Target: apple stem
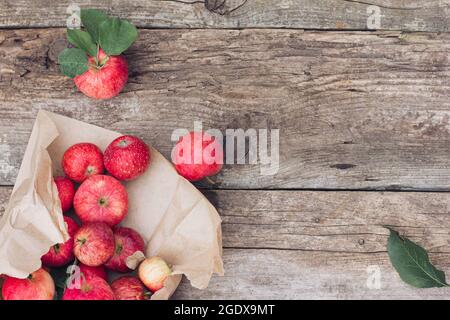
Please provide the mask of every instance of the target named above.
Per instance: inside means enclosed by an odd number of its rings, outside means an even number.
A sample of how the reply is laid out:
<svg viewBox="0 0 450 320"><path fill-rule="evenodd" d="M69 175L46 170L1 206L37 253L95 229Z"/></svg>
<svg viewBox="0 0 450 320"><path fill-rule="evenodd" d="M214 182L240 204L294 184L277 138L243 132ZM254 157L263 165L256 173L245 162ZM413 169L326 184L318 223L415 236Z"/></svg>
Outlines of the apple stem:
<svg viewBox="0 0 450 320"><path fill-rule="evenodd" d="M146 291L148 292L144 292L143 295L146 300L149 300L151 298L152 294L153 293Z"/></svg>
<svg viewBox="0 0 450 320"><path fill-rule="evenodd" d="M97 44L97 53L95 59L96 65L98 68L99 64L99 44Z"/></svg>

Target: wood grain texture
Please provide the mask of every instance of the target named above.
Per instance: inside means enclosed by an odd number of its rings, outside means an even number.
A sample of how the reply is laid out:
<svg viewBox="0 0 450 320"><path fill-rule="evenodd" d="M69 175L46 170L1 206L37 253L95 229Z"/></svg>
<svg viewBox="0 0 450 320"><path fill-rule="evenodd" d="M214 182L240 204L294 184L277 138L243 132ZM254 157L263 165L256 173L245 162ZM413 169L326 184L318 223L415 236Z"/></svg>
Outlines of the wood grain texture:
<svg viewBox="0 0 450 320"><path fill-rule="evenodd" d="M233 299L245 300L258 299L313 299L341 299L420 300L436 299L449 300L449 289L415 289L402 282L391 266L386 253L362 254L353 254L272 250L254 250L224 249L225 277L213 277L207 289L199 290L191 287L188 281L184 278L173 299L216 299L220 300ZM435 254L432 260L446 271L450 270L450 254ZM370 277L374 275L374 270L379 270L380 278L380 285L379 289L373 286Z"/></svg>
<svg viewBox="0 0 450 320"><path fill-rule="evenodd" d="M404 1L392 0L368 0L364 1L348 0L214 0L208 1L198 0L100 0L94 2L90 0L79 0L75 2L82 7L94 7L105 10L109 13L127 18L140 27L147 28L289 28L312 29L368 30L367 21L371 13L368 9L371 5L379 5L381 16L381 28L385 30L428 31L446 32L450 30L449 15L450 0L408 0ZM65 26L67 17L66 10L71 1L67 0L60 1L40 0L31 1L23 0L5 0L0 3L0 27L6 28L19 27L58 27Z"/></svg>
<svg viewBox="0 0 450 320"><path fill-rule="evenodd" d="M57 55L66 44L63 29L41 29L37 30L5 30L0 33L0 185L10 185L14 183L37 110L42 108L121 132L139 135L169 158L173 144L170 138L173 130L179 128L193 129L194 120L202 120L204 128L280 129L280 168L276 175L261 175L260 165L228 165L216 178L215 188L247 189L260 188L305 189L450 190L450 147L450 63L447 55L450 50L450 34L407 34L392 32L308 32L289 30L143 30L139 40L126 54L131 67L129 82L120 96L109 101L95 101L78 93L71 80L58 72Z"/></svg>
<svg viewBox="0 0 450 320"><path fill-rule="evenodd" d="M217 208L223 220L224 265L226 273L224 277L214 277L208 289L203 291L192 289L186 280L176 293L175 298L192 299L332 299L449 299L448 290L444 289L417 290L404 284L390 264L386 251L388 232L383 226L390 225L427 249L433 262L448 274L450 267L449 219L450 193L366 192L318 192L296 191L247 191L211 190L204 193ZM368 280L374 273L376 267L380 272L380 290L367 285ZM5 206L11 189L3 187L0 191L0 208Z"/></svg>

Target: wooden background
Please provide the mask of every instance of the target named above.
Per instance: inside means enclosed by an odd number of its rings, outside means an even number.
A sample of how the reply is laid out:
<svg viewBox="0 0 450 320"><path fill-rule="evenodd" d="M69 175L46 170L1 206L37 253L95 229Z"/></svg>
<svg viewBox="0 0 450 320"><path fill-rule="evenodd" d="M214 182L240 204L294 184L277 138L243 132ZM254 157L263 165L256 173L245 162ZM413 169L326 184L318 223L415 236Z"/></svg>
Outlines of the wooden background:
<svg viewBox="0 0 450 320"><path fill-rule="evenodd" d="M223 222L225 277L215 277L205 291L193 289L185 280L174 297L189 299L329 298L350 299L425 299L450 297L447 289L418 290L404 284L390 265L386 251L387 231L383 226L390 225L428 249L433 263L450 273L450 59L450 0L217 0L213 1L179 0L125 0L75 1L82 7L97 7L130 20L140 27L140 38L126 54L130 65L130 81L119 97L106 101L94 101L77 92L72 81L61 74L56 63L58 53L66 46L65 29L67 1L49 1L0 0L0 212L4 211L37 113L41 108L104 127L141 136L168 157L172 147L169 134L176 128L193 128L193 120L201 120L207 128L257 128L280 129L280 171L274 176L260 176L259 166L243 165L228 166L210 183L197 184L220 212ZM381 31L367 30L368 5L378 5L381 10ZM373 268L380 268L381 288L374 289L366 283Z"/></svg>

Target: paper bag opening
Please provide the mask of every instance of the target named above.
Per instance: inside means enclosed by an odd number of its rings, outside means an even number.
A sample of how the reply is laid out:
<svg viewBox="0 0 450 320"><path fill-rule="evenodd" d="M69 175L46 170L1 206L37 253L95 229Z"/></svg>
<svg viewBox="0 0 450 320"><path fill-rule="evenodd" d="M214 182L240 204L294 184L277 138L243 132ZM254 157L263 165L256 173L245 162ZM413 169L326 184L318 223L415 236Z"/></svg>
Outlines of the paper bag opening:
<svg viewBox="0 0 450 320"><path fill-rule="evenodd" d="M207 286L213 273L223 275L221 224L221 220L216 210L202 194L189 182L177 174L172 165L156 150L151 147L151 162L147 171L134 181L124 183L129 195L129 213L121 225L133 228L141 234L147 244L146 253L148 257L158 255L172 265L174 273L166 282L166 286L152 296L152 299L168 299L176 289L184 273L193 286L202 289ZM92 142L104 150L110 142L122 134L42 110L38 114L9 203L0 222L0 273L20 278L24 278L41 266L40 258L52 245L63 242L68 239L56 187L53 181L53 175L64 175L60 165L63 154L68 147L78 142Z"/></svg>

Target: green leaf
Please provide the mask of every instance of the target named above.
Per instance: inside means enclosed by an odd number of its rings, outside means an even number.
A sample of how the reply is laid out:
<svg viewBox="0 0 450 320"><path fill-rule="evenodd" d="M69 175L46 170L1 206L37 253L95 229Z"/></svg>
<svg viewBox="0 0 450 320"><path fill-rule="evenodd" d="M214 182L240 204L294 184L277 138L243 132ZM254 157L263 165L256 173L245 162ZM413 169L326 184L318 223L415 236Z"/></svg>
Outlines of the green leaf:
<svg viewBox="0 0 450 320"><path fill-rule="evenodd" d="M388 252L391 263L399 274L401 279L408 284L415 287L420 288L446 287L447 285L444 272L437 269L432 265L425 249L406 238L401 237L396 231L390 229L390 236L388 242Z"/></svg>
<svg viewBox="0 0 450 320"><path fill-rule="evenodd" d="M99 10L95 9L82 9L81 12L81 20L83 25L91 36L94 42L98 43L99 41L99 30L100 24L108 18L108 16L103 12Z"/></svg>
<svg viewBox="0 0 450 320"><path fill-rule="evenodd" d="M88 59L86 54L83 50L75 48L69 48L71 49L66 48L59 54L58 60L62 73L69 77L73 78L78 75L85 73L89 69L88 64Z"/></svg>
<svg viewBox="0 0 450 320"><path fill-rule="evenodd" d="M97 45L94 43L90 34L84 31L82 31L78 29L67 29L67 37L70 43L83 50L89 54L90 56L95 57L97 56Z"/></svg>
<svg viewBox="0 0 450 320"><path fill-rule="evenodd" d="M99 33L99 43L102 49L109 55L119 55L131 46L133 42L138 38L138 32L136 27L127 21L116 18L109 18L102 22L100 26Z"/></svg>

